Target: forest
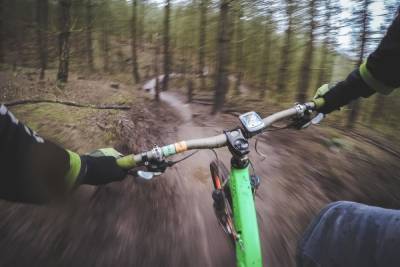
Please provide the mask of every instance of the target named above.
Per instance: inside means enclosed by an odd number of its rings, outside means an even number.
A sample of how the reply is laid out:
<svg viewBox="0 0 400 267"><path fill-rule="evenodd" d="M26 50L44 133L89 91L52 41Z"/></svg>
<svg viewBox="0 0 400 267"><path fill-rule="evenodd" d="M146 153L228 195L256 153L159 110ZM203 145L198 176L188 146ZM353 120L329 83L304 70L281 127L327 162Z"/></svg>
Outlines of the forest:
<svg viewBox="0 0 400 267"><path fill-rule="evenodd" d="M221 110L232 94L234 98L240 98L240 88L243 83L250 89L252 96L274 103L287 104L309 99L321 84L339 82L353 69L362 63L379 42L393 18L397 7L396 1L374 1L370 0L350 1L347 5L338 0L292 1L266 0L242 1L213 1L209 0L177 1L74 0L66 1L13 1L1 0L0 46L0 62L3 67L27 67L40 69L39 78L44 80L46 69L57 69L57 80L60 84L68 82L68 72L73 71L87 74L102 73L110 75L131 74L131 82L137 84L157 74L165 74L160 85L162 91L168 90L170 73L181 73L185 80L191 79L197 91L213 91L213 113ZM390 135L392 129L397 129L397 94L389 98L378 96L366 101L353 103L334 122L349 128L355 127L356 122L368 127L373 126ZM385 121L380 120L385 113Z"/></svg>
<svg viewBox="0 0 400 267"><path fill-rule="evenodd" d="M280 110L311 100L319 87L327 83L333 85L343 80L364 62L377 47L398 11L399 0L74 0L0 0L0 101L21 121L44 138L82 155L102 147L113 147L124 154L139 153L150 149L156 144L161 146L181 140L215 135L238 125L238 115L253 110L264 117ZM203 151L172 167L150 182L139 181L130 175L123 181L101 186L80 185L66 200L42 206L0 201L0 266L234 266L235 252L220 228L214 214L209 164L215 155L210 151ZM327 204L341 199L389 208L400 209L400 134L400 90L395 90L389 95L375 94L368 98L361 98L330 114L317 126L311 126L301 131L276 126L250 143L253 152L249 157L262 181L255 197L263 261L266 266L296 267L296 245L310 221ZM220 149L216 159L228 163L231 154Z"/></svg>

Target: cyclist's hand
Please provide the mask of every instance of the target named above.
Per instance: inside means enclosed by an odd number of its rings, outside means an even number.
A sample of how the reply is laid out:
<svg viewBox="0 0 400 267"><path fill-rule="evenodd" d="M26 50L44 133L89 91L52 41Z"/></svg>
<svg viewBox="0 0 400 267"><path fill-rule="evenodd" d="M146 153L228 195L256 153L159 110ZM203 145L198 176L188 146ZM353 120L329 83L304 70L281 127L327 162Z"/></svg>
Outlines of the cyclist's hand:
<svg viewBox="0 0 400 267"><path fill-rule="evenodd" d="M312 101L316 104L316 110L320 112L320 113L327 114L335 110L339 110L340 108L343 104L336 100L336 98L327 98L327 95L331 94L334 90L341 89L343 89L338 87L343 87L343 83L339 83L335 84L325 84L318 88L314 96ZM329 101L326 99L330 99Z"/></svg>
<svg viewBox="0 0 400 267"><path fill-rule="evenodd" d="M330 84L325 84L318 88L313 98L313 102L316 104L317 110L321 109L325 104L325 100L323 96L332 88L328 85Z"/></svg>
<svg viewBox="0 0 400 267"><path fill-rule="evenodd" d="M100 185L105 184L124 179L127 173L125 170L118 166L116 159L124 155L112 148L106 148L97 150L87 155L81 156L82 166L87 167L84 171L80 180L80 184Z"/></svg>

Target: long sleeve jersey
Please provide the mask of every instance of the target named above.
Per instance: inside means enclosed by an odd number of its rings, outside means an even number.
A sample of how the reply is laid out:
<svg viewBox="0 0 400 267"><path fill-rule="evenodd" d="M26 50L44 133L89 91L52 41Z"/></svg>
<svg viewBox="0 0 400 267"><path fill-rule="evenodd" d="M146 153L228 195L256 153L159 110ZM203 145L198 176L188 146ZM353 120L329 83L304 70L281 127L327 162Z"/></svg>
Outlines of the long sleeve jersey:
<svg viewBox="0 0 400 267"><path fill-rule="evenodd" d="M70 166L72 154L55 144L45 140L28 127L18 121L15 117L4 105L0 105L0 198L15 201L35 203L39 203L59 197L65 194L71 186L67 178L72 175Z"/></svg>

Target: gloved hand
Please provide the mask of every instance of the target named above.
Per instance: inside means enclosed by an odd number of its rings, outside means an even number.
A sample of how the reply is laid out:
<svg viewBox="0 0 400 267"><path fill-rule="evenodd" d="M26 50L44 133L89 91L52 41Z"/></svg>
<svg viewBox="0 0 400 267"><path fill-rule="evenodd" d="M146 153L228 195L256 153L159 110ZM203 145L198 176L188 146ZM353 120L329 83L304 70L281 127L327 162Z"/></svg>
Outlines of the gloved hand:
<svg viewBox="0 0 400 267"><path fill-rule="evenodd" d="M116 181L121 181L127 175L127 171L118 166L116 159L124 155L112 148L106 148L97 150L87 155L81 155L81 171L77 182L81 184L100 185L110 183Z"/></svg>
<svg viewBox="0 0 400 267"><path fill-rule="evenodd" d="M313 102L315 103L317 110L318 110L323 107L325 103L325 99L322 97L332 88L328 85L330 84L325 84L318 88L313 98Z"/></svg>
<svg viewBox="0 0 400 267"><path fill-rule="evenodd" d="M330 97L328 96L334 91L343 91L341 87L343 87L342 83L338 83L336 84L325 84L318 88L313 98L313 101L316 105L316 110L320 112L320 113L327 114L335 110L339 110L342 105L343 105L340 101L336 101Z"/></svg>

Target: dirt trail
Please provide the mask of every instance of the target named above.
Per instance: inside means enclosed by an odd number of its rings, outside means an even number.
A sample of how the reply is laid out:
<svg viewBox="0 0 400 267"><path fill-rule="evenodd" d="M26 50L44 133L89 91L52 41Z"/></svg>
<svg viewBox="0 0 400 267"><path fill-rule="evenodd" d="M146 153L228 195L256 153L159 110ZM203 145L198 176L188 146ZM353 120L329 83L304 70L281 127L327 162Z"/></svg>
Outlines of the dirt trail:
<svg viewBox="0 0 400 267"><path fill-rule="evenodd" d="M388 207L400 208L400 199L398 174L400 169L397 158L393 157L377 147L343 136L343 146L329 146L329 133L314 127L302 132L290 130L264 134L258 146L266 158L256 154L253 147L250 157L256 169L257 174L263 178L256 200L264 262L265 266L295 266L295 254L297 241L315 214L326 204L336 200L350 200ZM229 266L233 265L234 256L226 241L218 232L211 206L211 183L209 179L208 163L214 156L206 151L200 153L193 158L180 164L178 176L185 177L184 185L189 197L180 212L189 211L185 222L192 222L183 226L185 228L191 227L192 223L198 224L197 235L190 237L190 241L196 240L200 253L191 256L204 260L200 266L219 266L220 260L230 262ZM184 123L179 126L177 138L186 139L212 135L219 133L224 129L234 127L238 122L237 118L224 114L212 117L208 115L210 112L209 107L193 104L183 104L183 96L177 93L163 92L161 98L177 110L183 117ZM229 162L230 154L220 149L218 153L225 163ZM202 223L212 230L203 231ZM219 256L215 257L215 247Z"/></svg>
<svg viewBox="0 0 400 267"><path fill-rule="evenodd" d="M182 195L182 202L180 202L177 212L171 211L172 216L177 216L182 222L182 227L171 226L170 230L177 236L181 236L181 241L180 253L172 257L182 258L187 252L187 257L190 258L190 266L234 266L234 252L227 239L220 229L213 212L211 196L211 180L209 176L209 167L210 159L215 155L210 151L202 151L165 173L160 179L165 179L167 183L180 184L176 188L174 185L175 194ZM217 127L213 129L198 125L192 120L195 109L189 104L184 104L179 95L169 92L161 92L160 99L175 109L176 113L181 117L182 121L174 135L174 141L196 138L213 135L218 131L221 132L223 128ZM154 79L144 84L143 89L153 93L155 84ZM201 112L208 113L208 111L197 108L196 112ZM162 75L158 78L162 79ZM224 156L228 156L226 152Z"/></svg>
<svg viewBox="0 0 400 267"><path fill-rule="evenodd" d="M314 212L321 207L321 203L315 201L315 196L302 203L293 205L298 199L290 200L290 196L281 185L280 179L284 179L285 173L281 171L283 167L281 163L285 159L279 156L273 147L265 142L260 142L258 149L269 155L266 160L253 152L250 157L256 168L257 174L263 177L273 177L277 179L271 182L265 179L262 183L257 196L257 210L264 257L264 262L268 266L293 266L296 241L300 233L308 222L309 217L301 223L296 222L303 215L303 211L298 212L295 207L310 209ZM191 232L197 234L185 237L184 242L194 243L199 247L191 257L194 261L190 265L197 266L233 266L235 257L232 248L216 222L212 207L211 192L212 188L209 173L208 164L215 157L211 151L202 151L190 159L180 164L175 170L185 193L184 204L175 216L181 216L185 212L184 219L183 232ZM170 92L162 92L160 98L174 108L182 117L184 123L179 126L177 133L178 140L195 138L214 135L222 132L222 130L234 127L238 124L238 120L230 115L223 114L213 117L205 115L210 113L209 108L199 105L187 104L183 103L183 97L176 93ZM218 149L219 158L229 167L230 155L226 149ZM164 176L169 181L173 180L175 171L169 171ZM143 87L149 89L151 84L156 84L150 81ZM154 93L150 88L149 92ZM220 265L223 261L224 265Z"/></svg>
<svg viewBox="0 0 400 267"><path fill-rule="evenodd" d="M28 205L0 202L0 266L180 266L234 266L234 251L218 224L213 213L211 195L211 184L208 165L215 155L208 151L201 151L191 158L170 169L166 173L150 182L142 182L131 177L121 182L97 188L83 185L68 201L41 207ZM260 139L259 150L266 155L265 159L255 153L253 143L250 157L262 182L256 198L256 203L265 266L288 267L295 266L294 256L297 240L314 215L327 203L337 200L351 200L387 207L400 208L399 159L370 144L344 136L339 144L331 142L333 134L327 129L311 128L301 132L288 130L267 133ZM238 124L237 118L226 114L209 116L209 106L183 104L181 95L173 92L161 93L161 99L176 110L173 114L161 104L149 101L141 103L140 99L134 102L132 113L110 114L103 121L119 119L100 126L107 129L122 127L123 149L125 153L133 149L137 152L147 149L154 143L161 145L184 139L213 135ZM82 129L68 124L66 134L74 130L74 135L65 141L76 138L90 141L86 149L100 145L89 138L98 135L100 129ZM109 102L129 100L129 95L121 96L121 92L129 92L129 87L110 92L109 87L98 82L96 97L104 92ZM225 149L220 149L217 154L226 164L230 158ZM89 122L100 120L105 115L91 114ZM83 85L79 93L85 96L85 82L77 81ZM29 108L20 114L32 114L35 110ZM156 132L151 130L157 121L159 125ZM144 86L151 87L151 81ZM83 131L87 133L82 139Z"/></svg>
<svg viewBox="0 0 400 267"><path fill-rule="evenodd" d="M188 229L183 231L197 234L193 236L185 236L186 241L191 243L196 240L195 244L200 248L191 256L194 260L190 265L195 266L233 266L235 261L234 251L216 221L212 207L211 192L212 188L208 165L215 155L210 151L202 151L190 159L180 164L176 169L178 178L186 191L185 204L180 209L180 213L187 213L184 217L185 222L182 227ZM268 201L270 200L280 204L288 195L281 191L279 187L270 187L261 185L257 199L257 208L260 225L260 231L263 243L264 261L272 266L289 266L293 259L288 260L282 253L282 248L276 249L276 243L280 245L276 234L272 229L278 229L282 221L269 218L275 213L280 214ZM231 128L237 125L238 121L228 115L221 115L208 118L198 123L190 119L193 114L209 114L209 108L198 105L183 104L181 96L175 93L162 92L160 98L173 107L182 117L184 123L179 126L177 134L178 140L196 138L214 135L223 131L223 129ZM263 170L257 173L262 175L278 177L280 173L276 171L280 169L279 158L275 156L269 156L268 160L261 162L260 156L251 156L252 160L255 166L263 165ZM218 149L218 157L229 167L230 155L226 149ZM273 148L265 143L260 143L259 150L273 152ZM285 258L272 261L273 255L267 256L276 252ZM170 172L165 173L165 178L169 180L173 179ZM288 248L284 248L283 252L287 252ZM175 214L180 216L183 214Z"/></svg>

